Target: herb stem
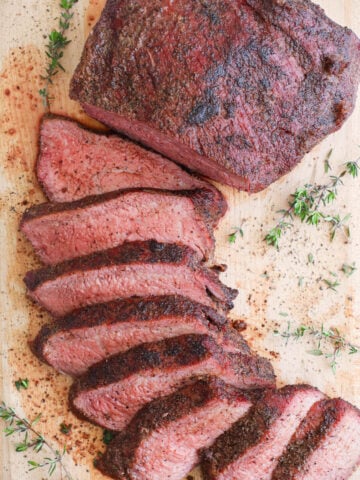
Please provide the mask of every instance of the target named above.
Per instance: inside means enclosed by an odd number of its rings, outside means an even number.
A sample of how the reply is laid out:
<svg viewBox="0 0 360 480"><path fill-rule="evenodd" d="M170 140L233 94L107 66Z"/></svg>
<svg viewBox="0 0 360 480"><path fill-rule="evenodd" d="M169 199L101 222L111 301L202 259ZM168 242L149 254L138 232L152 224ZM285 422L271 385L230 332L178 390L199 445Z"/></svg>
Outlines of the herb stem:
<svg viewBox="0 0 360 480"><path fill-rule="evenodd" d="M60 3L61 12L58 25L58 30L52 30L48 37L48 43L46 46L46 55L48 59L48 63L45 71L45 75L41 75L41 79L45 82L44 88L40 89L39 93L42 98L45 109L49 112L51 107L50 101L54 98L50 97L49 89L53 82L53 78L60 70L65 71L61 61L63 57L65 48L71 42L65 35L67 30L70 28L70 22L74 14L70 12L74 5L79 0L61 0Z"/></svg>
<svg viewBox="0 0 360 480"><path fill-rule="evenodd" d="M52 454L53 458L46 457L43 463L38 463L34 461L28 461L28 464L31 466L30 471L38 468L49 467L48 471L51 476L58 464L60 468L60 476L61 480L64 479L63 472L66 480L73 480L73 478L63 462L63 457L66 452L66 447L64 447L62 453L52 447L52 445L33 427L40 419L41 415L39 415L31 422L17 415L13 408L7 406L3 401L0 405L0 418L8 424L4 431L6 436L9 436L15 433L23 433L25 434L23 442L16 445L16 452L22 452L31 448L38 453L45 445ZM33 434L34 438L28 441L29 432Z"/></svg>

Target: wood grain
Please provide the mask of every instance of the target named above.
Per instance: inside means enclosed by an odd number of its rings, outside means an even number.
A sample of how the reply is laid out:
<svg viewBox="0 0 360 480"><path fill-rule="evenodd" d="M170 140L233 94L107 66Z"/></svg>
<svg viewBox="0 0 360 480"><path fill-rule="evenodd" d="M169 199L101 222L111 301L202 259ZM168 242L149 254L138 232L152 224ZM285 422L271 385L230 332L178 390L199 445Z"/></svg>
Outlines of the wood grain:
<svg viewBox="0 0 360 480"><path fill-rule="evenodd" d="M348 279L339 272L343 263L360 262L360 236L359 181L347 179L334 209L351 213L351 239L346 244L340 236L330 243L324 226L317 229L299 224L283 238L280 252L266 246L262 238L272 226L278 209L283 208L290 193L306 181L324 181L323 160L330 147L334 148L332 164L335 173L345 161L359 157L360 105L340 132L330 136L307 156L295 170L263 192L250 196L222 186L231 208L217 232L217 260L230 266L222 279L240 291L233 314L234 318L244 318L249 325L246 336L254 348L272 360L278 376L279 385L297 382L309 382L332 396L340 396L360 407L360 356L343 356L337 375L333 376L324 359L307 355L308 345L291 343L287 346L271 332L276 328L286 328L289 319L294 325L311 322L317 325L336 326L355 343L360 344L360 269ZM93 470L92 460L98 451L103 449L100 430L76 419L68 412L66 401L69 379L40 364L30 353L28 341L49 318L26 298L22 277L27 270L37 264L30 247L18 231L19 219L26 206L44 200L34 175L34 168L37 152L38 126L43 110L39 96L40 76L44 67L44 37L56 24L59 2L40 2L33 0L2 0L0 7L2 26L0 33L0 94L1 98L0 109L0 237L2 252L0 270L0 287L1 303L0 398L31 418L42 411L43 417L39 427L57 445L67 444L70 451L68 463L76 479L85 480L106 478ZM101 11L103 0L80 0L76 7L70 45L65 60L66 73L57 76L53 91L56 100L52 111L71 116L90 125L95 125L68 96L69 79L78 61L86 35ZM15 453L13 439L0 439L0 476L1 480L42 479L45 475L27 472L26 458ZM318 1L333 19L360 34L360 8L358 0L322 0ZM330 272L338 272L341 283L337 293L327 290L320 278L329 277ZM227 235L239 224L243 225L244 237L231 246L227 241ZM18 393L14 387L14 380L20 377L30 378L30 389ZM62 421L73 424L71 435L67 437L60 433L59 426ZM308 266L307 257L311 252L316 264ZM359 470L351 480L360 480ZM303 278L303 287L298 287L299 277ZM196 473L193 480L202 478Z"/></svg>

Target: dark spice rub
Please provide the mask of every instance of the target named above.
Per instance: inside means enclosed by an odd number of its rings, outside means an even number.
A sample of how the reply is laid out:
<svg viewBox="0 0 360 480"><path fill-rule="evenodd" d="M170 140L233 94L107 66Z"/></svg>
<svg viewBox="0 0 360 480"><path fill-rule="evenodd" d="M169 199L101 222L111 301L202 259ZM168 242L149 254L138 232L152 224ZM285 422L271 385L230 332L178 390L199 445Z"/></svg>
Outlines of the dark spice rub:
<svg viewBox="0 0 360 480"><path fill-rule="evenodd" d="M93 366L72 385L70 392L70 406L76 414L104 427L113 430L122 430L141 407L150 401L172 393L181 386L200 376L213 375L238 388L251 389L273 386L275 379L272 367L268 361L258 356L239 353L228 353L216 344L213 338L207 335L185 335L151 343L143 344L128 351L112 357Z"/></svg>
<svg viewBox="0 0 360 480"><path fill-rule="evenodd" d="M267 392L249 411L247 415L234 424L229 430L219 437L211 447L203 453L203 460L202 467L206 480L252 480L257 479L270 480L278 460L300 423L314 403L324 398L323 394L315 388L305 385L295 385ZM288 479L286 475L281 480Z"/></svg>
<svg viewBox="0 0 360 480"><path fill-rule="evenodd" d="M233 307L232 302L238 292L222 284L218 278L219 272L204 267L199 256L190 248L174 244L161 244L154 241L146 242L129 242L118 247L79 258L50 267L28 272L24 279L29 296L55 316L62 316L77 308L122 298L167 295L180 295L219 310L227 310Z"/></svg>
<svg viewBox="0 0 360 480"><path fill-rule="evenodd" d="M333 399L320 401L314 405L295 433L278 463L277 467L272 475L271 480L322 480L347 480L360 463L360 411L349 403L341 399Z"/></svg>
<svg viewBox="0 0 360 480"><path fill-rule="evenodd" d="M157 479L180 480L199 462L198 449L211 445L215 438L228 428L238 419L244 415L251 405L249 398L244 393L214 377L210 377L199 381L194 384L183 388L168 396L154 400L139 411L125 430L117 435L112 441L104 454L96 465L103 473L116 479L139 480Z"/></svg>
<svg viewBox="0 0 360 480"><path fill-rule="evenodd" d="M47 196L53 202L70 202L89 196L102 194L122 189L149 188L164 190L187 190L204 189L211 190L213 195L213 202L209 202L207 206L211 210L214 221L224 215L227 208L226 202L220 191L210 184L190 174L171 161L132 142L114 134L106 134L87 129L69 118L58 116L44 116L41 124L40 133L39 156L37 162L37 177Z"/></svg>
<svg viewBox="0 0 360 480"><path fill-rule="evenodd" d="M196 171L221 182L254 192L261 190L293 168L306 153L326 136L340 128L353 110L359 81L360 43L354 32L331 21L321 8L308 0L229 0L165 2L161 0L108 0L99 21L87 40L80 62L72 79L70 96L80 102L89 115Z"/></svg>
<svg viewBox="0 0 360 480"><path fill-rule="evenodd" d="M100 196L89 197L75 202L56 204L47 203L33 206L24 213L20 228L30 241L42 261L47 264L54 264L84 255L121 245L125 242L153 240L165 243L181 243L190 247L206 258L211 258L214 250L214 238L212 232L213 223L211 215L211 207L214 197L210 190L200 190L185 192L171 192L148 190L128 190L108 193Z"/></svg>
<svg viewBox="0 0 360 480"><path fill-rule="evenodd" d="M227 318L210 308L180 296L162 296L164 297L136 298L115 301L91 306L75 311L65 317L58 319L54 323L43 326L36 338L32 343L32 350L41 360L49 364L60 372L75 376L85 373L90 366L114 354L122 352L142 343L147 343L185 334L196 333L208 334L213 337L218 344L227 351L238 351L249 354L250 350L243 337L235 329L228 326Z"/></svg>

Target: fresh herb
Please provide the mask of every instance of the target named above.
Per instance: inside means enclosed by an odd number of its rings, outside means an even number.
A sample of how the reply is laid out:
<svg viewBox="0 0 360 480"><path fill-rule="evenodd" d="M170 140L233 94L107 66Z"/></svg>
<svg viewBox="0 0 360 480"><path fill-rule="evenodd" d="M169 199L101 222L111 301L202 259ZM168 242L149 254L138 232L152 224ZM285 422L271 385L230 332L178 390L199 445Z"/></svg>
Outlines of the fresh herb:
<svg viewBox="0 0 360 480"><path fill-rule="evenodd" d="M323 281L326 285L328 287L326 288L336 292L337 292L337 287L341 286L340 285L340 281L339 283L338 279L332 280L327 279L323 279Z"/></svg>
<svg viewBox="0 0 360 480"><path fill-rule="evenodd" d="M60 424L60 432L66 435L69 435L72 429L72 424L67 424L63 422L63 423Z"/></svg>
<svg viewBox="0 0 360 480"><path fill-rule="evenodd" d="M19 378L18 380L14 382L15 384L16 389L19 391L22 389L28 389L29 385L29 381L26 377L26 379Z"/></svg>
<svg viewBox="0 0 360 480"><path fill-rule="evenodd" d="M45 87L39 90L39 93L43 101L44 106L46 109L50 109L50 102L52 98L49 93L49 88L53 83L53 78L60 70L65 71L61 61L63 57L65 48L71 42L65 35L70 26L70 22L74 14L70 12L74 5L79 0L61 0L60 3L61 12L57 29L52 30L48 37L48 43L46 46L46 55L48 59L48 63L45 72L47 73L40 78L45 82Z"/></svg>
<svg viewBox="0 0 360 480"><path fill-rule="evenodd" d="M301 287L303 286L304 278L305 277L298 277L298 286Z"/></svg>
<svg viewBox="0 0 360 480"><path fill-rule="evenodd" d="M333 149L331 149L328 153L324 161L324 167L325 173L328 173L330 169L331 171L332 169L332 168L329 162L331 156L333 152Z"/></svg>
<svg viewBox="0 0 360 480"><path fill-rule="evenodd" d="M237 237L239 234L242 238L244 235L244 233L242 227L233 227L234 230L233 233L229 234L228 237L228 242L232 244L236 242Z"/></svg>
<svg viewBox="0 0 360 480"><path fill-rule="evenodd" d="M21 441L15 444L15 452L23 452L31 450L37 453L41 452L44 447L52 454L44 458L41 463L31 460L27 461L30 467L29 471L41 468L46 468L49 476L53 474L58 465L60 469L60 479L73 480L73 478L67 469L63 462L63 458L66 453L66 447L64 446L61 452L53 448L50 444L40 433L35 430L34 426L39 422L41 415L38 415L32 422L17 415L14 409L2 402L0 405L0 417L7 425L4 432L7 437L17 434L22 437Z"/></svg>
<svg viewBox="0 0 360 480"><path fill-rule="evenodd" d="M343 336L342 336L337 328L333 328L325 329L323 324L319 330L312 326L301 325L293 331L291 327L291 322L289 322L286 330L282 332L275 330L273 335L280 336L286 339L286 346L290 340L298 341L305 338L307 336L316 342L315 348L311 350L307 351L307 353L315 356L322 356L329 360L329 365L335 375L339 363L338 360L341 354L345 352L351 355L360 353L360 347L356 346L351 343Z"/></svg>
<svg viewBox="0 0 360 480"><path fill-rule="evenodd" d="M355 263L350 264L352 265L346 264L344 263L341 268L341 271L346 275L344 276L349 277L355 272L356 268Z"/></svg>
<svg viewBox="0 0 360 480"><path fill-rule="evenodd" d="M114 433L113 432L108 430L104 430L103 432L103 436L102 440L105 445L107 445L111 442L114 437Z"/></svg>
<svg viewBox="0 0 360 480"><path fill-rule="evenodd" d="M288 209L279 211L282 215L278 222L263 239L269 244L279 249L279 241L285 231L293 227L295 216L307 224L317 226L322 221L330 223L330 240L333 240L337 232L341 231L346 238L350 237L350 228L346 225L351 216L349 214L342 218L338 214L333 216L325 214L320 208L321 206L325 207L336 199L338 194L338 187L343 184L343 177L348 174L355 178L358 174L359 166L357 161L353 162L347 162L343 171L337 176L333 175L329 177L329 182L323 185L311 184L307 184L303 187L296 190L291 196Z"/></svg>
<svg viewBox="0 0 360 480"><path fill-rule="evenodd" d="M311 253L309 253L308 256L308 262L309 264L313 264L315 263L313 254Z"/></svg>

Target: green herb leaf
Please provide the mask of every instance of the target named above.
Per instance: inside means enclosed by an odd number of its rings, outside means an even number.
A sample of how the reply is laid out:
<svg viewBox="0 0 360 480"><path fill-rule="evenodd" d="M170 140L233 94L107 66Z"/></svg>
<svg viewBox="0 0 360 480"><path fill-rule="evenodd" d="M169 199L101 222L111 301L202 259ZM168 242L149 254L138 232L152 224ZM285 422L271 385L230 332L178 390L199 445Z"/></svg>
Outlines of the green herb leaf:
<svg viewBox="0 0 360 480"><path fill-rule="evenodd" d="M341 270L345 275L346 277L350 277L356 270L356 268L355 263L350 264L352 265L347 264L343 264L341 268Z"/></svg>
<svg viewBox="0 0 360 480"><path fill-rule="evenodd" d="M18 391L20 391L22 389L28 389L29 385L29 381L26 377L26 379L19 378L16 382L15 380L15 386Z"/></svg>
<svg viewBox="0 0 360 480"><path fill-rule="evenodd" d="M48 36L48 42L45 53L48 59L48 63L45 69L45 75L41 76L45 83L45 87L39 90L39 94L42 98L43 104L46 109L50 109L50 101L52 98L49 94L49 88L53 83L53 78L60 70L65 71L63 66L60 60L63 58L65 48L71 42L65 35L70 26L70 21L73 17L73 13L70 12L73 7L78 0L61 0L60 4L61 12L58 24L58 29L53 29Z"/></svg>
<svg viewBox="0 0 360 480"><path fill-rule="evenodd" d="M322 356L323 354L323 352L322 351L318 349L316 349L308 351L308 353L314 356Z"/></svg>

